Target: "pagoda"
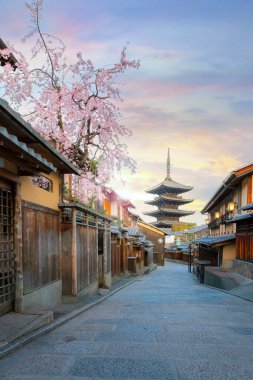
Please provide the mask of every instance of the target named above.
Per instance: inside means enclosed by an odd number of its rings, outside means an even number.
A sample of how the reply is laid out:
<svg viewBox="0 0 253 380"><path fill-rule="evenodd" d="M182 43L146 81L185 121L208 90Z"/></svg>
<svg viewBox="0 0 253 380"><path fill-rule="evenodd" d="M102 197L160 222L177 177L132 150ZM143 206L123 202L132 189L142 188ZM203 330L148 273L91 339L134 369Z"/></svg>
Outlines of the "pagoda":
<svg viewBox="0 0 253 380"><path fill-rule="evenodd" d="M155 226L161 228L171 228L172 225L178 222L180 217L186 216L190 215L194 213L193 211L185 211L178 208L179 206L190 203L194 200L192 199L187 199L178 195L187 192L193 189L193 187L187 186L172 180L170 173L170 153L168 148L167 169L167 175L164 181L151 189L147 190L147 193L156 194L157 196L153 200L145 202L147 204L153 205L158 207L158 209L153 211L147 212L145 214L156 218L158 221L151 223Z"/></svg>

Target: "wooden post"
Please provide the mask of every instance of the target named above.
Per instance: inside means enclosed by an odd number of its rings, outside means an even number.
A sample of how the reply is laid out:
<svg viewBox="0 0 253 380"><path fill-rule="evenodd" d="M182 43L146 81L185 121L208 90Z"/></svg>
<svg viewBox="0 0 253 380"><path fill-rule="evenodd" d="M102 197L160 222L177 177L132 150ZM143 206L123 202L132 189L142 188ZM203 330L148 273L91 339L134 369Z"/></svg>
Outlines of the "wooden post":
<svg viewBox="0 0 253 380"><path fill-rule="evenodd" d="M77 295L77 233L76 216L77 210L74 208L72 210L72 253L71 251L72 257L72 295L75 296Z"/></svg>
<svg viewBox="0 0 253 380"><path fill-rule="evenodd" d="M96 270L97 274L96 278L98 285L98 288L100 284L99 283L99 263L98 246L98 234L99 236L98 229L98 219L96 216L96 260L97 272ZM88 221L87 223L87 231L88 229Z"/></svg>
<svg viewBox="0 0 253 380"><path fill-rule="evenodd" d="M14 237L15 263L16 274L15 277L15 312L23 312L23 269L22 246L22 217L21 194L21 183L16 183L16 190L14 206Z"/></svg>
<svg viewBox="0 0 253 380"><path fill-rule="evenodd" d="M68 177L69 184L68 182L69 190L69 195L72 196L72 174L69 174L69 179Z"/></svg>

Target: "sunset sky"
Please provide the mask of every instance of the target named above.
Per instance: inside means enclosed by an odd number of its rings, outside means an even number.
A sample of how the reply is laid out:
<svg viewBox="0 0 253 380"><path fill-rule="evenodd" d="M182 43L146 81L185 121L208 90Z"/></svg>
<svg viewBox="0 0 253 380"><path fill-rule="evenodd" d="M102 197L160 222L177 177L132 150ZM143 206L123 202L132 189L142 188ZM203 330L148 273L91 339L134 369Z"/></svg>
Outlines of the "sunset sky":
<svg viewBox="0 0 253 380"><path fill-rule="evenodd" d="M65 42L70 56L80 51L97 65L101 66L116 62L119 56L121 48L128 43L129 58L140 59L142 65L138 71L129 71L122 79L124 86L122 93L124 101L120 106L125 124L133 131L133 136L126 141L131 155L137 162L137 173L131 176L123 171L124 184L119 178L113 182L114 189L130 200L136 205L136 212L140 213L154 208L144 205L143 201L151 198L144 191L160 182L165 178L167 151L169 146L171 154L171 173L173 179L184 184L194 186L193 190L184 196L194 198L195 202L184 207L196 211L194 215L181 220L202 223L206 217L200 215L200 211L223 180L232 170L253 162L253 0L91 0L44 0L43 25L46 31L59 37ZM21 43L21 38L27 33L29 22L29 15L22 0L0 0L1 8L0 17L1 33L0 37L6 42L10 42L26 55L28 45ZM153 221L148 217L144 218L148 221Z"/></svg>

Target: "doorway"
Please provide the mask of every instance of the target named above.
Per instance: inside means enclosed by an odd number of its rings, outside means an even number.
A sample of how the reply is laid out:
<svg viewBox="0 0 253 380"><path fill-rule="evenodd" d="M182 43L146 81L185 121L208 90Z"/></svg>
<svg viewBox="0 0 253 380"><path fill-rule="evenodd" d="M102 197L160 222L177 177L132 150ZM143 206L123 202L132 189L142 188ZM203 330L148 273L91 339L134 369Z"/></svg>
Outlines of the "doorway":
<svg viewBox="0 0 253 380"><path fill-rule="evenodd" d="M98 229L98 287L103 287L104 277L104 232L102 229Z"/></svg>

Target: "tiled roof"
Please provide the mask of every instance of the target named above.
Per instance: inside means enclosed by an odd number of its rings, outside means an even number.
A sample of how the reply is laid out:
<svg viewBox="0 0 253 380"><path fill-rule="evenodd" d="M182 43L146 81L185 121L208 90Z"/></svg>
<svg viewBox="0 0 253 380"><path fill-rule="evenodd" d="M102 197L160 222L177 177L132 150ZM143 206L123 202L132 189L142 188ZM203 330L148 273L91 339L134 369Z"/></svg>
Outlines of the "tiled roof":
<svg viewBox="0 0 253 380"><path fill-rule="evenodd" d="M211 246L218 243L224 242L235 239L236 238L236 234L227 234L229 235L224 235L212 236L204 237L193 240L194 243L202 244L207 246Z"/></svg>
<svg viewBox="0 0 253 380"><path fill-rule="evenodd" d="M186 231L187 235L189 233L195 233L208 228L206 224L198 226L197 226L193 228Z"/></svg>
<svg viewBox="0 0 253 380"><path fill-rule="evenodd" d="M150 223L156 227L159 227L161 229L166 229L170 227L174 224L178 222L178 221L173 220L169 220L163 219L165 220L161 220L154 222Z"/></svg>
<svg viewBox="0 0 253 380"><path fill-rule="evenodd" d="M138 228L134 227L130 227L128 230L127 234L130 236L136 237L143 236L143 235Z"/></svg>
<svg viewBox="0 0 253 380"><path fill-rule="evenodd" d="M39 153L48 158L53 164L57 169L63 173L70 173L79 174L77 168L71 163L48 142L35 130L33 128L30 123L26 122L21 116L21 115L12 109L9 105L4 99L0 98L0 121L2 126L8 128L8 133L17 137L21 141L26 141L26 145L32 144L38 146Z"/></svg>
<svg viewBox="0 0 253 380"><path fill-rule="evenodd" d="M232 188L238 186L238 182L239 184L245 176L253 172L253 163L238 169L231 172L226 179L225 179L205 206L201 212L203 214L204 214L211 211L214 206L230 192Z"/></svg>
<svg viewBox="0 0 253 380"><path fill-rule="evenodd" d="M178 193L185 192L189 191L193 189L193 187L184 185L175 181L170 178L166 178L163 182L152 188L146 191L149 193L157 194L157 191L161 190L162 188L169 189L177 190Z"/></svg>
<svg viewBox="0 0 253 380"><path fill-rule="evenodd" d="M193 202L193 199L186 199L178 197L174 197L165 195L160 195L160 196L155 198L155 199L143 202L146 204L154 205L158 205L164 203L180 204L184 204Z"/></svg>
<svg viewBox="0 0 253 380"><path fill-rule="evenodd" d="M30 148L24 143L19 141L17 137L8 133L7 129L3 127L0 127L0 138L4 139L4 141L6 141L14 147L17 148L23 152L23 154L30 158L34 159L37 163L38 162L44 166L50 171L55 171L57 170L52 163L49 162L39 154L34 151L34 150Z"/></svg>
<svg viewBox="0 0 253 380"><path fill-rule="evenodd" d="M177 246L178 251L179 250L184 250L188 249L188 244L183 244L183 243Z"/></svg>
<svg viewBox="0 0 253 380"><path fill-rule="evenodd" d="M113 226L112 224L111 228L111 232L114 234L120 235L120 232L117 226Z"/></svg>
<svg viewBox="0 0 253 380"><path fill-rule="evenodd" d="M253 203L249 203L249 204L243 206L239 208L239 210L243 210L243 211L251 209L253 209Z"/></svg>
<svg viewBox="0 0 253 380"><path fill-rule="evenodd" d="M235 215L232 219L229 220L230 224L231 222L236 223L238 221L239 221L251 218L253 217L253 212L247 212L249 213L239 214Z"/></svg>
<svg viewBox="0 0 253 380"><path fill-rule="evenodd" d="M149 211L151 212L147 212L143 213L146 215L155 216L166 214L164 215L179 215L183 216L190 215L194 213L194 211L187 211L178 209L174 209L160 208L159 210Z"/></svg>

